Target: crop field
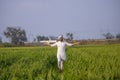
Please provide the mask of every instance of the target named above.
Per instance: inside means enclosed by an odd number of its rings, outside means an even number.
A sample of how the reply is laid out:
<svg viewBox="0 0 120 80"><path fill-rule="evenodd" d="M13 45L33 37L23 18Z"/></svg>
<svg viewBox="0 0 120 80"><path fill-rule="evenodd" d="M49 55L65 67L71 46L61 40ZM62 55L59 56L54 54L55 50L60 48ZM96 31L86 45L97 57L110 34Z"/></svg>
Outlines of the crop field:
<svg viewBox="0 0 120 80"><path fill-rule="evenodd" d="M66 52L67 58L64 64L64 68L63 72L60 73L58 70L57 65L57 61L56 54L57 48L55 47L44 46L42 47L16 47L0 48L0 80L120 80L120 44L117 44L113 45L103 45L85 46L77 46L67 47Z"/></svg>

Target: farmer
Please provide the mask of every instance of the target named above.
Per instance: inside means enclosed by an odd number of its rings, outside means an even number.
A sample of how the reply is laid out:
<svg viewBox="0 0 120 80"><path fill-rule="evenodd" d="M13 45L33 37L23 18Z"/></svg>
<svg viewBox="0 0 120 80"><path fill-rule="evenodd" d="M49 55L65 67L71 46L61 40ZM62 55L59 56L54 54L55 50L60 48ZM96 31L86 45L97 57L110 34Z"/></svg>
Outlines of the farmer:
<svg viewBox="0 0 120 80"><path fill-rule="evenodd" d="M61 35L58 37L58 41L55 43L49 46L57 46L58 50L57 48L57 54L58 66L60 73L63 69L63 64L66 59L66 51L65 53L66 46L71 46L75 44L79 44L77 43L75 43L73 44L65 42L62 35Z"/></svg>

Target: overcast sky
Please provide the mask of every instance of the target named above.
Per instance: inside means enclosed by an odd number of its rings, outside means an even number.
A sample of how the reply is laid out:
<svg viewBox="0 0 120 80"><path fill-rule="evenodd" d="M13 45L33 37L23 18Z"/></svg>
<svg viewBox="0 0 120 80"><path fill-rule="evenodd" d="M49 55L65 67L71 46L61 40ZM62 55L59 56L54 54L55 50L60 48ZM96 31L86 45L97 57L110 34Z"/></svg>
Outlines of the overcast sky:
<svg viewBox="0 0 120 80"><path fill-rule="evenodd" d="M68 32L72 32L74 34L74 38L77 39L90 39L95 38L93 39L99 38L103 38L102 34L105 33L110 32L115 35L115 34L120 33L120 0L0 0L0 36L4 37L3 36L3 30L5 30L7 26L18 26L26 30L28 39L31 39L40 34L40 35L51 36L49 35L57 36L61 34L65 35L67 31Z"/></svg>

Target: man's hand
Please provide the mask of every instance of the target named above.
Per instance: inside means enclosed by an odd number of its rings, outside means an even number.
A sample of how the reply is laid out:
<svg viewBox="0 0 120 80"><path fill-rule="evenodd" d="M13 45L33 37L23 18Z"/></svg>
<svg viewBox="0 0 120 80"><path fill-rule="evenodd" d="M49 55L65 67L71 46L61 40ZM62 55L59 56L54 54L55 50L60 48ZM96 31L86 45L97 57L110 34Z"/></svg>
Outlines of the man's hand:
<svg viewBox="0 0 120 80"><path fill-rule="evenodd" d="M48 41L46 44L49 46L51 46L50 42Z"/></svg>
<svg viewBox="0 0 120 80"><path fill-rule="evenodd" d="M77 43L73 43L73 45L79 45L81 43L79 42L75 42Z"/></svg>

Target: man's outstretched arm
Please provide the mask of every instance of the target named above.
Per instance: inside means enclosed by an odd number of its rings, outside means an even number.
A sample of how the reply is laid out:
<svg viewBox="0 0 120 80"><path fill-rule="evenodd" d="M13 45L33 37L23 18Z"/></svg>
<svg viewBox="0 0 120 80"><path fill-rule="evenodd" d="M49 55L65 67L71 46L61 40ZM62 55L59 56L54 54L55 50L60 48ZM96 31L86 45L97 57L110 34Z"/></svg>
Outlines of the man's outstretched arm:
<svg viewBox="0 0 120 80"><path fill-rule="evenodd" d="M67 46L71 46L80 44L80 42L72 43L70 43L66 42Z"/></svg>
<svg viewBox="0 0 120 80"><path fill-rule="evenodd" d="M73 45L79 45L81 43L79 42L75 42L77 43L73 43Z"/></svg>
<svg viewBox="0 0 120 80"><path fill-rule="evenodd" d="M56 46L57 46L56 42L52 44L51 45L49 41L47 44L49 46L53 46L51 47Z"/></svg>

